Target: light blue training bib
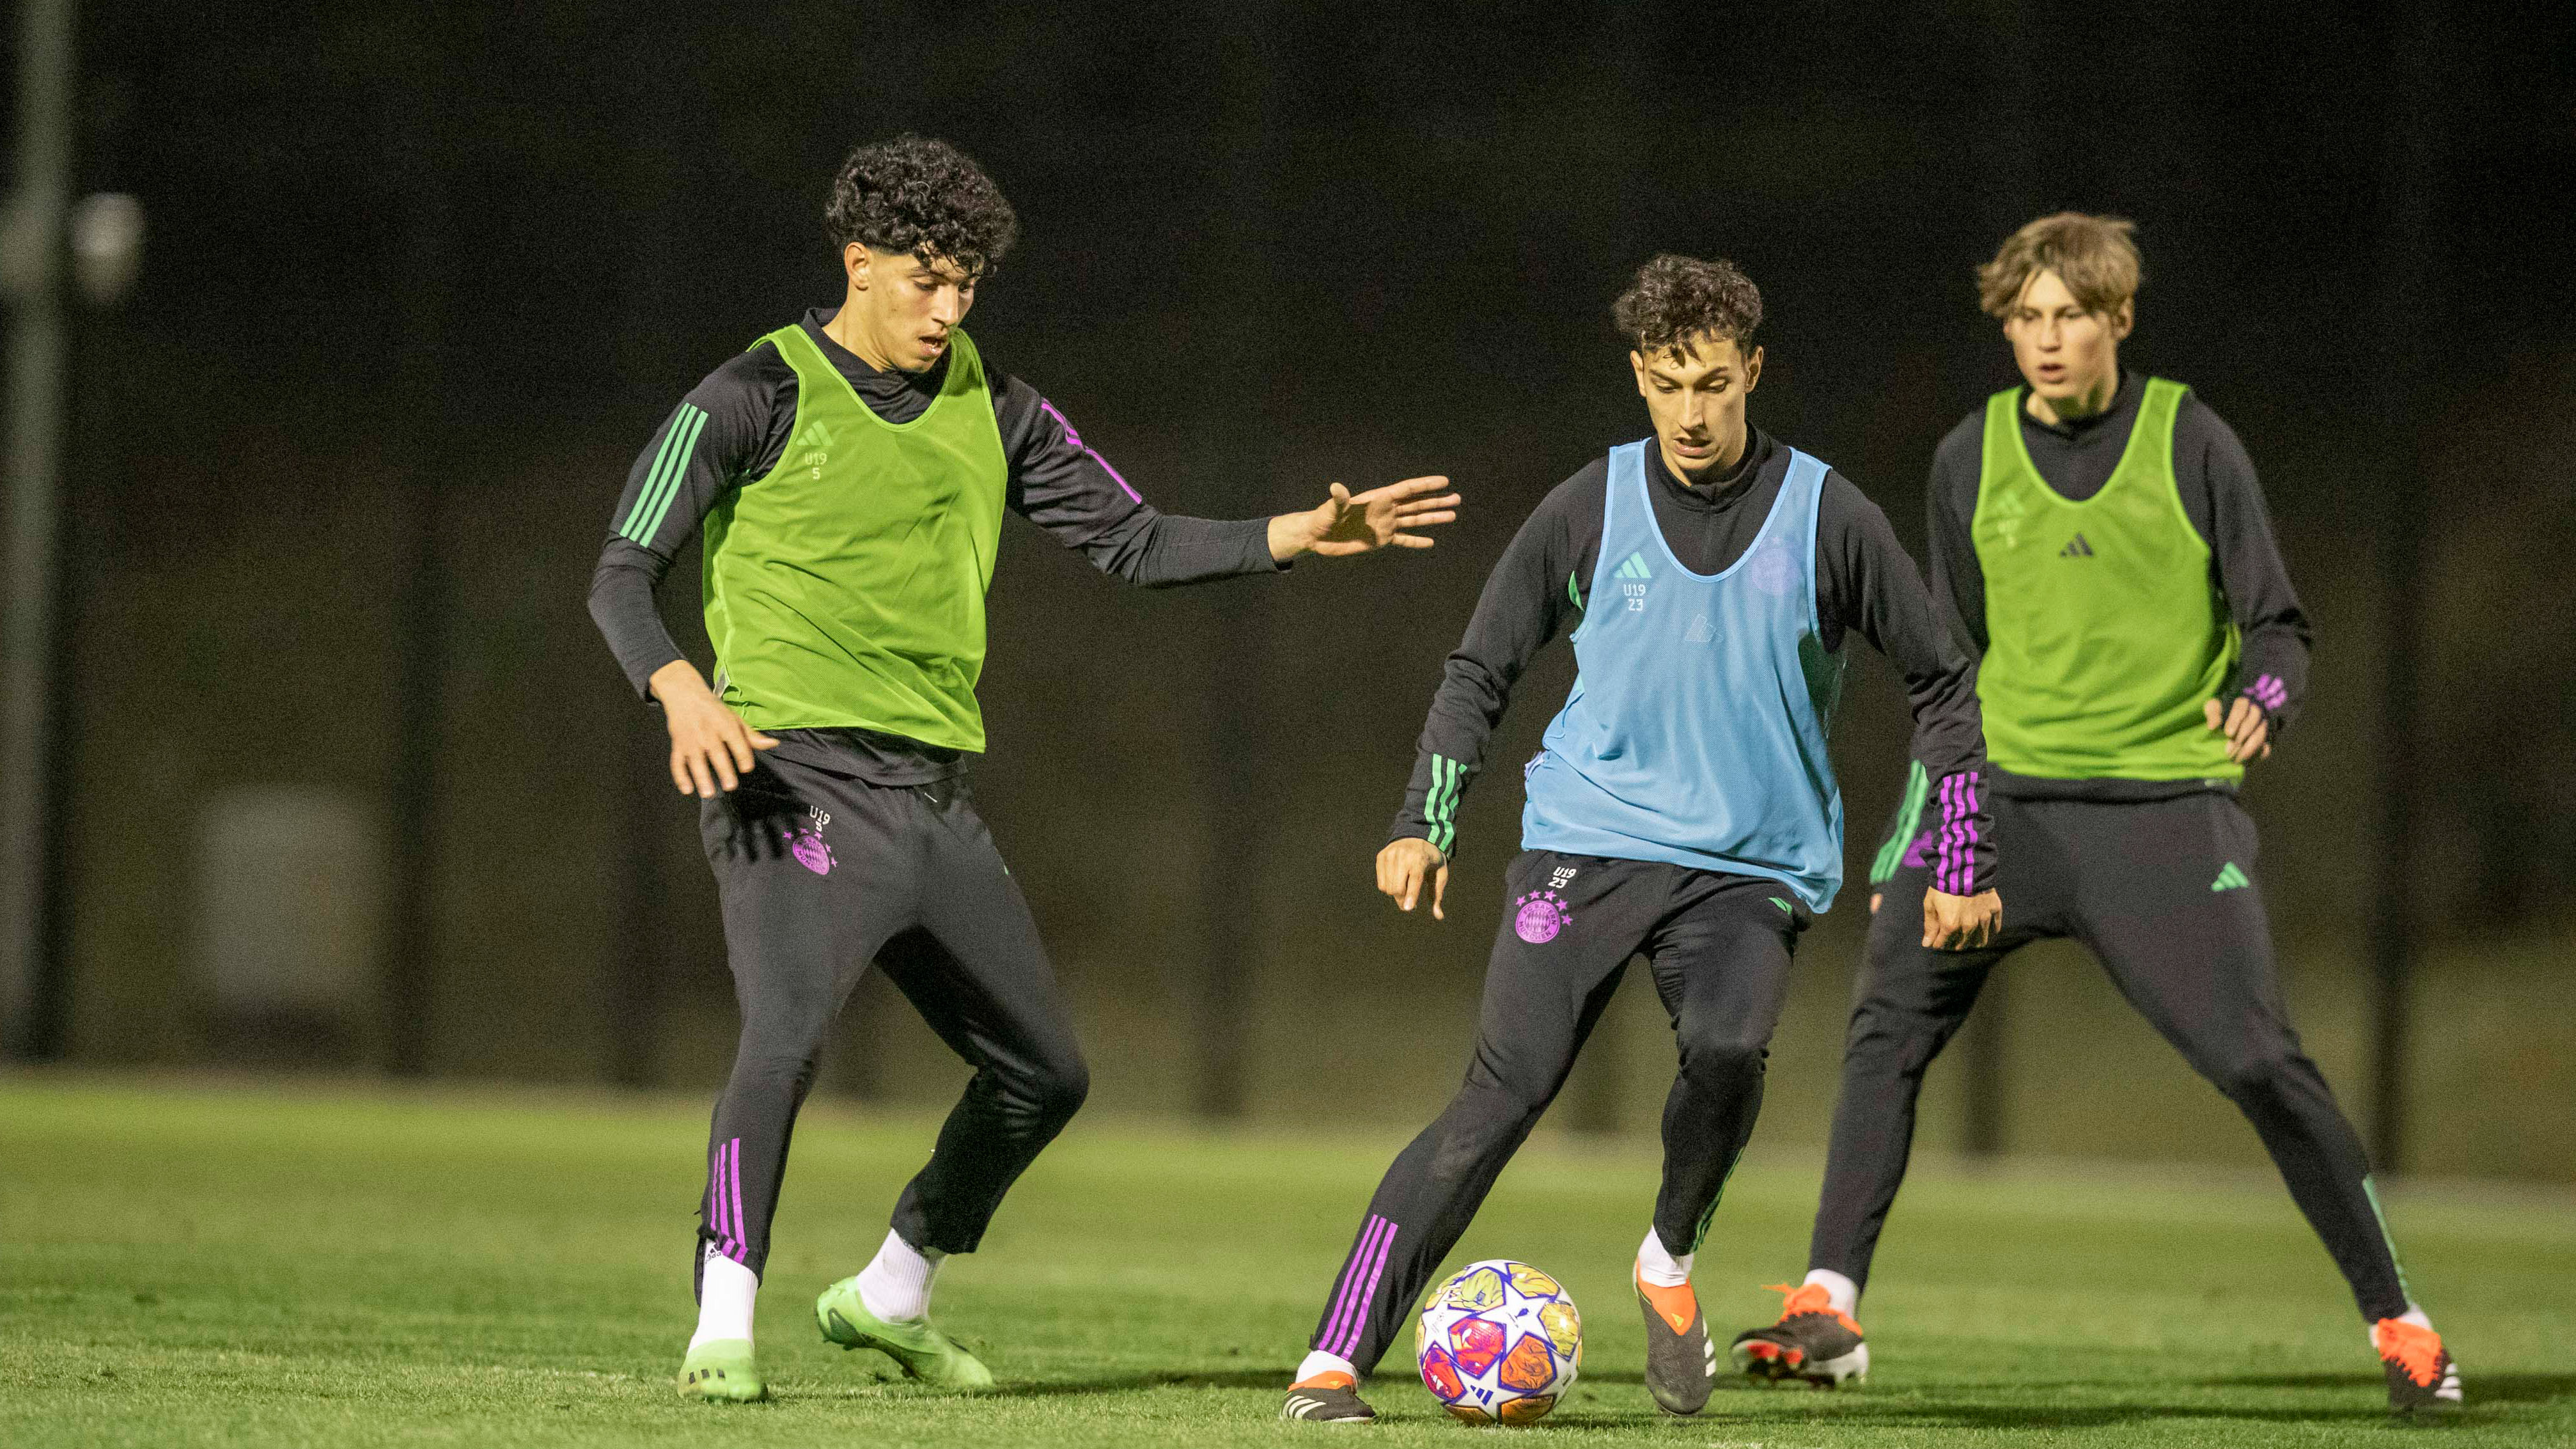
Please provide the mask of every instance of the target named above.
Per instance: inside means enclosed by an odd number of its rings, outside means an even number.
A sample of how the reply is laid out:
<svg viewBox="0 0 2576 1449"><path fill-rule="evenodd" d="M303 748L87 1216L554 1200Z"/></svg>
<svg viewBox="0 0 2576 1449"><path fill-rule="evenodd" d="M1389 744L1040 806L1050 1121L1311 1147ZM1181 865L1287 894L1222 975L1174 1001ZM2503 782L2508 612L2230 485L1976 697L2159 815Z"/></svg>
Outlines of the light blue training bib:
<svg viewBox="0 0 2576 1449"><path fill-rule="evenodd" d="M1573 636L1579 676L1526 773L1523 848L1677 864L1691 868L1777 879L1817 913L1829 908L1842 879L1842 807L1826 738L1841 685L1843 658L1823 648L1815 601L1815 534L1826 464L1794 450L1777 500L1750 550L1716 576L1692 573L1679 563L1656 524L1644 462L1650 439L1611 450L1602 539L1585 617Z"/></svg>

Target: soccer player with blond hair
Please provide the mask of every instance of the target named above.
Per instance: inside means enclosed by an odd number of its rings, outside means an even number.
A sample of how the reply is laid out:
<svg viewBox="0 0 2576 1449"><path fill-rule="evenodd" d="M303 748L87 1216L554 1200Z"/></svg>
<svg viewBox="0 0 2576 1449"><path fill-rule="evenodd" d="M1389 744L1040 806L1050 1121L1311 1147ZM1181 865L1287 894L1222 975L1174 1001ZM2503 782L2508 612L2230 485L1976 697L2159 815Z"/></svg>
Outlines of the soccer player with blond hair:
<svg viewBox="0 0 2576 1449"><path fill-rule="evenodd" d="M2090 947L2130 1003L2248 1118L2355 1295L2399 1414L2457 1406L2462 1391L2445 1346L2411 1296L2393 1250L2362 1145L2286 1017L2263 906L2255 827L2235 798L2248 765L2267 757L2305 699L2310 628L2277 549L2256 474L2236 433L2184 385L2123 368L2119 349L2134 327L2142 267L2127 220L2062 212L2027 224L1977 273L1982 308L2000 321L2025 383L1995 395L1945 437L1934 458L1929 506L1933 592L1976 655L2005 913L1993 944L1960 952L1926 949L1910 926L1910 907L1936 884L1945 827L1923 815L1940 790L1920 760L1872 874L1874 918L1856 998L1808 1271L1776 1322L1735 1340L1733 1362L1754 1377L1838 1383L1867 1373L1869 1351L1854 1316L1881 1227L1904 1176L1924 1070L1967 1018L1991 969L2028 941L2070 937Z"/></svg>

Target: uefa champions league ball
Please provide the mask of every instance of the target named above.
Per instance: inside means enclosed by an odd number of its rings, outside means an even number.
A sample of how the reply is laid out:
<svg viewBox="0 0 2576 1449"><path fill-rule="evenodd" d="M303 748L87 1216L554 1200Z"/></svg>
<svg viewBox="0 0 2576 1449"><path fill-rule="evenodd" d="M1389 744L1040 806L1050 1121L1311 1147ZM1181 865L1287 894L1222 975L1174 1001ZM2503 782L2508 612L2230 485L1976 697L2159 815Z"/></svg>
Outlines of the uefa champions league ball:
<svg viewBox="0 0 2576 1449"><path fill-rule="evenodd" d="M1581 1323L1574 1301L1556 1279L1526 1264L1508 1260L1486 1260L1470 1264L1431 1291L1417 1319L1417 1359L1424 1384L1452 1415L1471 1424L1528 1424L1543 1418L1576 1383L1581 1357Z"/></svg>

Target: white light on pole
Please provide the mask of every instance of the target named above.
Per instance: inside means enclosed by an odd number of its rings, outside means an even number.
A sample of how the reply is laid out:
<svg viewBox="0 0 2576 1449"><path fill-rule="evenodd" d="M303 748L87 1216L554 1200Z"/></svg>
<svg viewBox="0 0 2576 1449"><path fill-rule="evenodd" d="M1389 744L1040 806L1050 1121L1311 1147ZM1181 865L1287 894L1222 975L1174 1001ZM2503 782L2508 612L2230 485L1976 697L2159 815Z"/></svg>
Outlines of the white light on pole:
<svg viewBox="0 0 2576 1449"><path fill-rule="evenodd" d="M70 215L69 238L74 281L87 303L102 309L116 305L128 294L139 273L145 230L144 211L138 198L125 193L93 193L76 203Z"/></svg>

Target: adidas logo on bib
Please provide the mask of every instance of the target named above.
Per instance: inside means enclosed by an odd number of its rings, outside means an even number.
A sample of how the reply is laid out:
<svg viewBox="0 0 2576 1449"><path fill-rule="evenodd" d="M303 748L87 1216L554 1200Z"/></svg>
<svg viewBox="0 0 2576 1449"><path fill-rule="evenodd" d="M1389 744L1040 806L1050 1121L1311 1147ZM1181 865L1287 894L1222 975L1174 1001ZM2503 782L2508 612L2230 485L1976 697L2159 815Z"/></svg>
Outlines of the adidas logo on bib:
<svg viewBox="0 0 2576 1449"><path fill-rule="evenodd" d="M1632 552L1614 572L1630 612L1643 612L1648 583L1653 576L1640 552Z"/></svg>
<svg viewBox="0 0 2576 1449"><path fill-rule="evenodd" d="M2060 557L2092 557L2096 554L2082 534L2078 533L2060 552Z"/></svg>

